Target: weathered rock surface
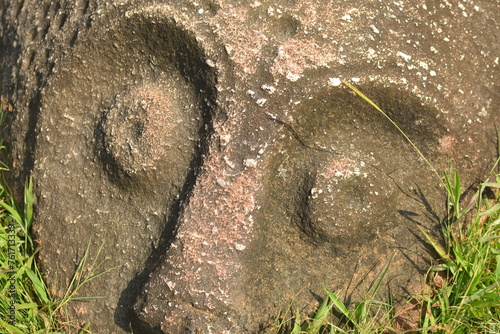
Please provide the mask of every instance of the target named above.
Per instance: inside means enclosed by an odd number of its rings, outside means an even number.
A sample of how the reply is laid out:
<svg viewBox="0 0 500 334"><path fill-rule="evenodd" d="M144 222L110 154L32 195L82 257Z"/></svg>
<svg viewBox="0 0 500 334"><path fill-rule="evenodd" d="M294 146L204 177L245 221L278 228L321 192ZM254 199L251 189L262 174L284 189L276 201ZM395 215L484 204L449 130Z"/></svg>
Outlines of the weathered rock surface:
<svg viewBox="0 0 500 334"><path fill-rule="evenodd" d="M102 256L106 268L118 267L87 285L82 295L103 295L103 299L71 303L71 312L78 322L91 321L96 333L191 333L198 329L206 333L256 333L293 298L314 307L325 285L337 290L369 273L373 274L396 252L390 275L392 285L403 291L421 280L419 275L430 255L419 236L418 225L433 229L443 208L442 189L424 162L387 120L339 82L347 79L375 100L407 133L440 171L450 162L459 167L469 184L486 175L493 162L499 113L499 12L495 1L434 2L338 1L183 1L1 1L1 90L15 106L4 132L9 146L13 180L21 184L29 173L36 182L37 211L34 231L41 245L40 260L49 285L64 291L90 239L93 252L104 242Z"/></svg>

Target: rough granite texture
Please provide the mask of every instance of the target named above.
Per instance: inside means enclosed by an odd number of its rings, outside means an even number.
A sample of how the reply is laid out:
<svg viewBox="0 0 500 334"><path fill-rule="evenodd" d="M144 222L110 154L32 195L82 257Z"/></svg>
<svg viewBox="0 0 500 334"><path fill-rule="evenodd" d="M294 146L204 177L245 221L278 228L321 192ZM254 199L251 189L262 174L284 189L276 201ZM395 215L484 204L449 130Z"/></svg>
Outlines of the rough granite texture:
<svg viewBox="0 0 500 334"><path fill-rule="evenodd" d="M384 117L340 83L343 79L359 87L393 118L440 171L450 163L458 167L467 186L485 177L495 158L496 129L500 120L499 59L500 13L496 0L434 1L281 1L199 0L195 1L1 0L0 5L0 89L14 107L2 132L9 149L10 177L19 190L28 174L35 179L36 212L33 230L41 247L39 260L49 286L58 296L67 286L90 239L93 257L103 242L103 268L117 268L87 285L80 294L105 298L71 303L69 311L77 324L91 323L95 333L254 333L263 331L279 310L287 307L292 299L307 312L320 303L324 285L336 291L349 286L352 300L395 252L389 276L393 292L406 293L418 286L431 255L417 228L422 226L436 233L437 221L444 213L443 191L434 175L406 141Z"/></svg>

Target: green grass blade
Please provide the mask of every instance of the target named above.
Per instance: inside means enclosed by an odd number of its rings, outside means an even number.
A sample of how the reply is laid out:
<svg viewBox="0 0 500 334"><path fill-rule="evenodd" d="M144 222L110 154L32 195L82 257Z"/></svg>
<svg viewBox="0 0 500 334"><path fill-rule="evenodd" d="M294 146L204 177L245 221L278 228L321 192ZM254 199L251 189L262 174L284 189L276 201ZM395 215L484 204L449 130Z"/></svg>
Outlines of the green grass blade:
<svg viewBox="0 0 500 334"><path fill-rule="evenodd" d="M296 311L296 314L294 318L294 323L293 328L290 334L299 334L301 333L300 316L300 312L298 311Z"/></svg>
<svg viewBox="0 0 500 334"><path fill-rule="evenodd" d="M26 273L32 283L32 285L36 292L38 297L39 297L41 302L45 304L50 304L50 301L47 294L47 290L44 284L31 269L27 268L26 269Z"/></svg>
<svg viewBox="0 0 500 334"><path fill-rule="evenodd" d="M500 235L498 236L488 236L482 237L478 240L480 241L478 242L485 243L489 242L493 240L500 239Z"/></svg>
<svg viewBox="0 0 500 334"><path fill-rule="evenodd" d="M310 333L318 333L321 328L325 322L327 317L331 310L332 305L330 304L329 303L329 299L325 298L313 317L312 321L307 328L307 332Z"/></svg>
<svg viewBox="0 0 500 334"><path fill-rule="evenodd" d="M485 187L496 188L500 188L500 183L488 182L486 182L481 184Z"/></svg>
<svg viewBox="0 0 500 334"><path fill-rule="evenodd" d="M368 303L367 301L363 301L355 303L354 310L354 317L356 321L353 323L358 324L363 323L363 321L366 317L366 315Z"/></svg>
<svg viewBox="0 0 500 334"><path fill-rule="evenodd" d="M325 287L325 291L335 307L351 322L355 325L356 323L355 319L351 313L340 299L332 292Z"/></svg>
<svg viewBox="0 0 500 334"><path fill-rule="evenodd" d="M498 289L500 285L500 281L495 283L489 286L478 291L472 295L465 298L464 299L464 303L468 304L469 303L476 300L489 294L496 289ZM500 299L500 295L497 293L493 295L496 295ZM491 299L491 294L490 297Z"/></svg>
<svg viewBox="0 0 500 334"><path fill-rule="evenodd" d="M500 210L500 203L497 203L492 207L480 213L479 214L480 217L486 216L494 214L498 211Z"/></svg>
<svg viewBox="0 0 500 334"><path fill-rule="evenodd" d="M445 187L447 191L450 200L454 209L454 214L457 219L461 217L462 213L460 209L461 187L459 174L455 170L453 177L453 183L451 180L451 175L447 172L444 174L445 178Z"/></svg>
<svg viewBox="0 0 500 334"><path fill-rule="evenodd" d="M33 202L34 204L33 195L33 185L32 178L31 176L25 186L24 199L25 197L24 215L25 227L27 230L30 228L33 214Z"/></svg>
<svg viewBox="0 0 500 334"><path fill-rule="evenodd" d="M19 328L15 326L9 325L7 322L3 321L0 317L0 328L1 328L7 332L4 333L13 334L25 334L25 331L24 331Z"/></svg>
<svg viewBox="0 0 500 334"><path fill-rule="evenodd" d="M372 294L371 295L370 298L373 299L376 294L381 286L382 282L385 277L387 273L391 263L394 259L395 253L393 253L387 262L384 266L382 270L377 276L374 282L374 283L369 289L368 293Z"/></svg>
<svg viewBox="0 0 500 334"><path fill-rule="evenodd" d="M23 225L22 223L23 221L20 215L15 208L2 201L0 201L0 206L6 209L14 220L22 227Z"/></svg>
<svg viewBox="0 0 500 334"><path fill-rule="evenodd" d="M444 175L445 177L445 181L446 189L451 199L453 199L454 195L453 186L450 180L450 178L448 173L447 171Z"/></svg>
<svg viewBox="0 0 500 334"><path fill-rule="evenodd" d="M485 308L500 307L500 300L496 299L498 300L477 300L470 303L470 306L474 308Z"/></svg>
<svg viewBox="0 0 500 334"><path fill-rule="evenodd" d="M34 303L27 303L17 304L16 307L17 310L30 309L36 309L38 306L38 304L33 302Z"/></svg>
<svg viewBox="0 0 500 334"><path fill-rule="evenodd" d="M444 249L438 244L436 240L429 235L423 228L419 227L419 228L426 238L436 251L440 257L445 263L448 269L452 271L452 273L456 273L457 267L453 260L452 260Z"/></svg>
<svg viewBox="0 0 500 334"><path fill-rule="evenodd" d="M461 194L461 183L459 174L456 170L454 173L454 191L455 191L454 195L456 203L456 210L459 211L459 206Z"/></svg>

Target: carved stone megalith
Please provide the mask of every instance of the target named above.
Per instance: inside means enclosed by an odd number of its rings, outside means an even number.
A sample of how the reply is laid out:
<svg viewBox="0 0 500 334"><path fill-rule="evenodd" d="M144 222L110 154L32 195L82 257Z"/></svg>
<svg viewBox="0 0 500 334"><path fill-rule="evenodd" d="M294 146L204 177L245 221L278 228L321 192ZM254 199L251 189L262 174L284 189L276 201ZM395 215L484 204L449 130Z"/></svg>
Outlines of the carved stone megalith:
<svg viewBox="0 0 500 334"><path fill-rule="evenodd" d="M325 286L338 290L368 274L368 278L395 253L389 276L392 285L402 293L419 283L430 255L417 227L434 228L443 212L443 190L425 163L389 121L341 83L348 80L379 104L440 171L450 163L459 168L468 186L486 175L495 157L496 129L499 122L499 5L489 0L437 1L304 1L174 0L168 1L0 0L0 37L1 91L16 109L8 115L3 135L8 146L12 181L21 185L29 174L35 180L36 212L33 231L41 247L39 261L48 284L56 293L64 291L90 239L92 257L103 242L104 269L117 267L86 285L81 295L104 297L70 304L69 311L77 323L91 322L95 333L257 333L294 299L297 305L317 306Z"/></svg>

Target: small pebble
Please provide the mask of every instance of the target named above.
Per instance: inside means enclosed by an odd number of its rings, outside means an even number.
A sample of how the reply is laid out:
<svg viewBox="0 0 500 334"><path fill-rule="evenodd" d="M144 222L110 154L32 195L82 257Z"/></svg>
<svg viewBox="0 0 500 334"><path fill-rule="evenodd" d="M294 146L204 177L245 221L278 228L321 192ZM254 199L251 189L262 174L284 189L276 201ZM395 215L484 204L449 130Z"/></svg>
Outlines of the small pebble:
<svg viewBox="0 0 500 334"><path fill-rule="evenodd" d="M255 168L257 164L257 161L254 159L245 159L243 163L245 167Z"/></svg>

